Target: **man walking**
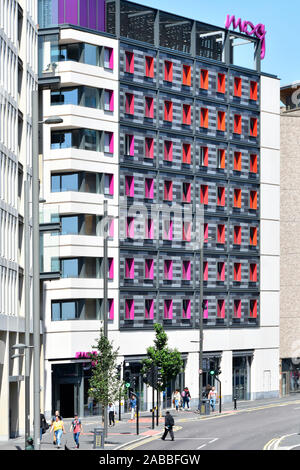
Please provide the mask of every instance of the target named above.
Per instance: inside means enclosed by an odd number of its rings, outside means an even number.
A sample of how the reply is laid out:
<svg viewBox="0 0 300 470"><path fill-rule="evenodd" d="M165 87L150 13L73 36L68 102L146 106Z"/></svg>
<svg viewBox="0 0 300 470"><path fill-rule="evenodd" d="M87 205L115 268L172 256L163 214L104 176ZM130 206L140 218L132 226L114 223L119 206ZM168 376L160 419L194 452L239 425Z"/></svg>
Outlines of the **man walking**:
<svg viewBox="0 0 300 470"><path fill-rule="evenodd" d="M174 432L173 434L174 419L172 415L171 415L169 411L166 412L165 421L165 430L163 436L160 438L164 441L169 431L171 438L171 440L174 441Z"/></svg>
<svg viewBox="0 0 300 470"><path fill-rule="evenodd" d="M115 426L115 405L111 403L110 402L108 407L109 419L109 426Z"/></svg>
<svg viewBox="0 0 300 470"><path fill-rule="evenodd" d="M71 422L70 433L73 429L73 436L76 446L76 448L79 448L79 438L80 434L82 431L82 427L81 420L79 419L77 414L75 414L72 423Z"/></svg>
<svg viewBox="0 0 300 470"><path fill-rule="evenodd" d="M132 394L131 397L130 401L131 415L131 420L133 420L135 415L136 405L137 403L136 396Z"/></svg>

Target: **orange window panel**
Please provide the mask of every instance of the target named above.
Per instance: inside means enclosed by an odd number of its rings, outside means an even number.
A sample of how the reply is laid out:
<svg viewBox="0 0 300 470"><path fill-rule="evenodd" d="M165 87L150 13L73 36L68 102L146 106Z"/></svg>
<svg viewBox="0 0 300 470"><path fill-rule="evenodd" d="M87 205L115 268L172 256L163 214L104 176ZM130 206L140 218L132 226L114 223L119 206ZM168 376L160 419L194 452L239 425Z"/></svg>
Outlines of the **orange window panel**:
<svg viewBox="0 0 300 470"><path fill-rule="evenodd" d="M206 185L201 185L200 192L200 200L201 204L207 205L208 203L208 186Z"/></svg>
<svg viewBox="0 0 300 470"><path fill-rule="evenodd" d="M234 114L234 133L239 134L241 134L242 130L242 119L241 115Z"/></svg>
<svg viewBox="0 0 300 470"><path fill-rule="evenodd" d="M222 73L218 73L217 84L217 89L218 93L222 93L224 94L226 90L226 75Z"/></svg>
<svg viewBox="0 0 300 470"><path fill-rule="evenodd" d="M239 245L241 244L241 226L234 226L234 244Z"/></svg>
<svg viewBox="0 0 300 470"><path fill-rule="evenodd" d="M249 168L250 172L255 173L257 173L257 154L250 154L250 163Z"/></svg>
<svg viewBox="0 0 300 470"><path fill-rule="evenodd" d="M241 97L242 93L242 79L239 77L235 77L234 80L234 96L237 97Z"/></svg>
<svg viewBox="0 0 300 470"><path fill-rule="evenodd" d="M226 129L226 115L224 111L218 111L217 128L219 131L223 131L223 133Z"/></svg>
<svg viewBox="0 0 300 470"><path fill-rule="evenodd" d="M201 147L200 150L200 165L203 166L208 166L208 147Z"/></svg>
<svg viewBox="0 0 300 470"><path fill-rule="evenodd" d="M225 149L218 149L217 152L217 168L221 169L225 169L226 161L226 153Z"/></svg>
<svg viewBox="0 0 300 470"><path fill-rule="evenodd" d="M234 281L239 282L241 281L241 263L234 263Z"/></svg>
<svg viewBox="0 0 300 470"><path fill-rule="evenodd" d="M164 104L164 120L170 122L172 122L173 118L173 103L170 101L165 101Z"/></svg>
<svg viewBox="0 0 300 470"><path fill-rule="evenodd" d="M186 125L191 125L191 105L187 104L183 104L182 111L182 123Z"/></svg>
<svg viewBox="0 0 300 470"><path fill-rule="evenodd" d="M191 144L185 143L182 146L182 163L187 164L191 164Z"/></svg>
<svg viewBox="0 0 300 470"><path fill-rule="evenodd" d="M165 61L165 67L164 80L170 82L174 81L173 80L173 63L170 61Z"/></svg>
<svg viewBox="0 0 300 470"><path fill-rule="evenodd" d="M257 191L253 190L251 190L250 193L250 209L255 209L256 211L257 207Z"/></svg>
<svg viewBox="0 0 300 470"><path fill-rule="evenodd" d="M250 282L257 282L257 264L255 263L251 263L249 266L249 278Z"/></svg>
<svg viewBox="0 0 300 470"><path fill-rule="evenodd" d="M225 242L225 225L223 224L219 225L218 224L217 231L217 242L221 244L224 244Z"/></svg>
<svg viewBox="0 0 300 470"><path fill-rule="evenodd" d="M145 59L145 76L150 78L154 78L154 58L150 56L146 56Z"/></svg>
<svg viewBox="0 0 300 470"><path fill-rule="evenodd" d="M249 311L250 309L249 314L249 316L252 318L257 318L257 300L255 300L251 299L250 302Z"/></svg>
<svg viewBox="0 0 300 470"><path fill-rule="evenodd" d="M258 93L258 83L255 81L250 81L250 100L257 101Z"/></svg>
<svg viewBox="0 0 300 470"><path fill-rule="evenodd" d="M237 188L235 188L234 191L234 207L237 208L241 208L241 200L242 194L241 189Z"/></svg>
<svg viewBox="0 0 300 470"><path fill-rule="evenodd" d="M223 187L218 187L217 190L217 205L225 207L225 188Z"/></svg>
<svg viewBox="0 0 300 470"><path fill-rule="evenodd" d="M258 123L258 122L257 118L250 118L250 136L253 137L257 137Z"/></svg>
<svg viewBox="0 0 300 470"><path fill-rule="evenodd" d="M257 227L250 227L250 246L257 246Z"/></svg>
<svg viewBox="0 0 300 470"><path fill-rule="evenodd" d="M241 171L242 165L242 153L240 152L234 152L234 170L237 171Z"/></svg>
<svg viewBox="0 0 300 470"><path fill-rule="evenodd" d="M204 69L201 69L200 74L200 88L206 90L208 90L209 80L209 74L208 70Z"/></svg>
<svg viewBox="0 0 300 470"><path fill-rule="evenodd" d="M208 128L208 124L209 120L208 117L209 117L208 113L208 109L206 108L201 108L200 115L200 126L204 128Z"/></svg>
<svg viewBox="0 0 300 470"><path fill-rule="evenodd" d="M189 65L183 65L182 74L182 84L186 86L191 86L191 66Z"/></svg>

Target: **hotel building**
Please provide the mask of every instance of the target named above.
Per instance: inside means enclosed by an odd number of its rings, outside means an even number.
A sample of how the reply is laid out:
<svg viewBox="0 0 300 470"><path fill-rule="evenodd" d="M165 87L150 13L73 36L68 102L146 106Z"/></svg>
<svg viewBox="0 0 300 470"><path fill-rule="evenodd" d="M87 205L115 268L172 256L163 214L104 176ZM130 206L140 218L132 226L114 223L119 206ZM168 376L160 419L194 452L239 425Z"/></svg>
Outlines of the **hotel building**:
<svg viewBox="0 0 300 470"><path fill-rule="evenodd" d="M164 393L164 406L170 406L173 388L189 386L194 406L198 403L199 341L199 315L203 314L204 332L203 385L211 381L209 369L221 366L222 396L224 401L274 397L279 394L279 161L279 79L261 71L260 41L256 38L123 0L39 0L39 74L41 118L60 116L64 123L44 127L42 147L43 158L41 194L46 220L61 222L61 233L44 236L44 271L61 272L61 279L44 282L43 293L44 322L45 410L47 417L58 408L64 417L72 416L75 410L82 416L89 413L88 387L91 365L85 354L93 350L105 313L108 317L109 337L119 349L119 358L124 370L136 376L136 388L141 398L141 409L149 409L152 395L139 374L141 360L154 339L153 324L160 321L165 327L171 347L176 347L182 354L184 369ZM103 233L104 200L108 200L108 308L104 313ZM200 266L199 237L201 229L204 235L203 266ZM200 307L200 269L203 269L203 303Z"/></svg>

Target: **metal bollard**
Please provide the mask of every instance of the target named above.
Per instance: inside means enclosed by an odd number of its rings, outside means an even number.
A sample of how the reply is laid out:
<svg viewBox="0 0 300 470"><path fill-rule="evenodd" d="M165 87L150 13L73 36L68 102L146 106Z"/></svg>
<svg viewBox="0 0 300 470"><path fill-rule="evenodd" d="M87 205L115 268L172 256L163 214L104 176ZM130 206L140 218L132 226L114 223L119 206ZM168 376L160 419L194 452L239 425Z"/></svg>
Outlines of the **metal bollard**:
<svg viewBox="0 0 300 470"><path fill-rule="evenodd" d="M234 397L234 410L237 410L237 399L238 398Z"/></svg>

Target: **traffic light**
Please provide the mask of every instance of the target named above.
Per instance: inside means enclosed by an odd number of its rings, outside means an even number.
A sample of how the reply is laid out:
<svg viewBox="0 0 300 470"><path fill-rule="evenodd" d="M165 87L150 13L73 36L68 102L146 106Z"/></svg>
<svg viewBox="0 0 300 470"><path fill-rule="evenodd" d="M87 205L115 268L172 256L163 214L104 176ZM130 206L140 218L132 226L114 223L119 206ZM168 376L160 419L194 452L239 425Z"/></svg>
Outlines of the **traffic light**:
<svg viewBox="0 0 300 470"><path fill-rule="evenodd" d="M129 371L128 369L124 371L124 380L126 388L129 388L131 384L131 374L130 369Z"/></svg>
<svg viewBox="0 0 300 470"><path fill-rule="evenodd" d="M220 366L217 366L214 372L215 372L216 377L217 376L221 374L221 370Z"/></svg>
<svg viewBox="0 0 300 470"><path fill-rule="evenodd" d="M157 366L157 386L161 385L163 380L162 379L162 370L161 366Z"/></svg>

